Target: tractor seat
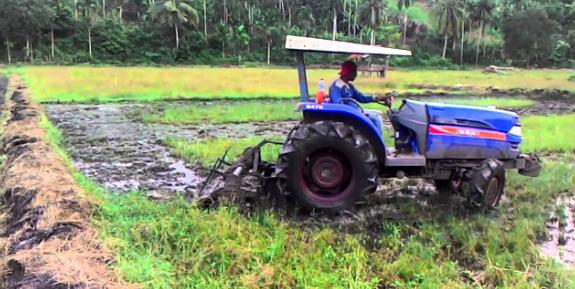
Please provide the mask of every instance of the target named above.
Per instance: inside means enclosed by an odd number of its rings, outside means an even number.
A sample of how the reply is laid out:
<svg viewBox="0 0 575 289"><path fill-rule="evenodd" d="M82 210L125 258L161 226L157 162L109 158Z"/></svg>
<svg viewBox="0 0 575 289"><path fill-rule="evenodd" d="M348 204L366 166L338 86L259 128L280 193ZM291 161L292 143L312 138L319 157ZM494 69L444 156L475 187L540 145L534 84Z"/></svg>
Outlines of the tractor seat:
<svg viewBox="0 0 575 289"><path fill-rule="evenodd" d="M383 123L384 119L383 114L380 110L372 109L366 109L363 111L367 114L368 113L377 115L378 119Z"/></svg>

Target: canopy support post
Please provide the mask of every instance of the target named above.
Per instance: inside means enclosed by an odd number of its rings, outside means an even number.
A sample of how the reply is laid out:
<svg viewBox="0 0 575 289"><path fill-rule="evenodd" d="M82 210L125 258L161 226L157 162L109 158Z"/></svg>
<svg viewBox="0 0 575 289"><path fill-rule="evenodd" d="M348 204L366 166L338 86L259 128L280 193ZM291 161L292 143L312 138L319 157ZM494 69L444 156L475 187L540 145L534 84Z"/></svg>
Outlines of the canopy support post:
<svg viewBox="0 0 575 289"><path fill-rule="evenodd" d="M301 102L305 102L309 101L309 96L307 80L306 67L305 63L304 52L302 51L296 51L295 54L296 54L298 71L299 82L300 92L300 98Z"/></svg>

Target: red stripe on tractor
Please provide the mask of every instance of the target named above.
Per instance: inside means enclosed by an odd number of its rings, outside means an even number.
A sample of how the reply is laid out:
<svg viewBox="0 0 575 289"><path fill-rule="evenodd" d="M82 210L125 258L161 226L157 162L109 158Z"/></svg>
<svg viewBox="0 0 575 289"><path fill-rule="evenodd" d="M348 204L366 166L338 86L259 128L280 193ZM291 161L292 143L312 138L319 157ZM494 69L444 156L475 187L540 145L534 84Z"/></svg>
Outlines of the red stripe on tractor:
<svg viewBox="0 0 575 289"><path fill-rule="evenodd" d="M466 137L486 139L497 140L502 141L506 141L507 137L504 133L478 129L458 127L451 126L435 125L430 125L429 130L429 134L434 135L446 135Z"/></svg>

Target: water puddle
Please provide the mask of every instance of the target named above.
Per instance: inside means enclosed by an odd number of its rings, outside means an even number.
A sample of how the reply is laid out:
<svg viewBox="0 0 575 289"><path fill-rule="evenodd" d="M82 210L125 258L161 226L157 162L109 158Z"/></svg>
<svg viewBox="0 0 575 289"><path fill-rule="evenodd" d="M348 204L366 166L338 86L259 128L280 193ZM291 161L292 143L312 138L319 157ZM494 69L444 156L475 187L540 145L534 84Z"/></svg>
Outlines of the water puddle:
<svg viewBox="0 0 575 289"><path fill-rule="evenodd" d="M552 216L547 223L549 240L541 245L541 252L545 255L563 264L570 269L575 269L575 220L574 218L575 202L574 198L566 200L561 198L558 202L558 209L552 213Z"/></svg>

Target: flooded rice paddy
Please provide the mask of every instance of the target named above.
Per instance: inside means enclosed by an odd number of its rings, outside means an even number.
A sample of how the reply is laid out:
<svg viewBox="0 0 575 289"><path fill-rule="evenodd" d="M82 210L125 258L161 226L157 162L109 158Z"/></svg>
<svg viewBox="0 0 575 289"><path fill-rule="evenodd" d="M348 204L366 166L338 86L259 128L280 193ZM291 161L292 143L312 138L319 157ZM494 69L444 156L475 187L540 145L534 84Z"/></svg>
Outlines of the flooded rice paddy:
<svg viewBox="0 0 575 289"><path fill-rule="evenodd" d="M192 194L197 191L205 177L207 170L196 164L187 163L173 155L163 141L168 137L176 137L192 141L199 141L209 138L231 138L236 139L254 136L260 136L265 138L284 137L297 122L292 121L260 123L177 125L142 123L137 116L141 111L160 112L170 106L178 106L190 104L189 102L158 102L154 103L92 104L45 104L50 119L64 134L65 145L77 169L110 191L120 193L130 191L146 191L150 196L160 199L177 193ZM408 190L397 189L398 183L383 182L379 189L381 198L375 205L351 215L344 215L328 221L344 227L351 226L358 221L369 223L376 219L380 220L384 210L387 218L394 218L394 199L410 200L418 203L424 209L432 199L420 197L433 195L433 185L419 181L417 192L412 192L414 187L407 186ZM575 221L573 217L575 201L566 202L563 219L551 218L547 225L549 229L549 240L540 246L542 253L572 268L575 263ZM518 109L510 109L521 115L542 115L558 113L575 113L575 104L558 101L539 101L533 107ZM211 105L219 102L201 103L201 105Z"/></svg>
<svg viewBox="0 0 575 289"><path fill-rule="evenodd" d="M194 164L188 164L172 155L168 147L164 145L163 140L168 137L177 137L193 141L197 141L211 137L242 138L252 136L272 137L286 135L296 122L228 124L214 125L209 124L195 125L171 125L143 123L134 117L135 112L150 108L153 104L101 104L99 105L45 105L50 119L64 134L65 146L69 152L77 169L109 190L120 192L135 190L174 192L193 192L203 180L201 168Z"/></svg>

